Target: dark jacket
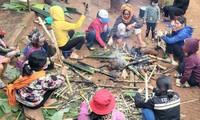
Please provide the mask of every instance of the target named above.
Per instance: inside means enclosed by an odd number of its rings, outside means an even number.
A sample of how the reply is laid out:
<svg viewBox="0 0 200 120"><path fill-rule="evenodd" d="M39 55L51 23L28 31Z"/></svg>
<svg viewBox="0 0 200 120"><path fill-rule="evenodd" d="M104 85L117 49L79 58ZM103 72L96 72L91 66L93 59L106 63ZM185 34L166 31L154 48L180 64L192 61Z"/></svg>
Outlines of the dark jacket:
<svg viewBox="0 0 200 120"><path fill-rule="evenodd" d="M184 62L185 66L184 67L184 71L183 75L181 79L181 83L184 84L188 79L189 81L189 79L192 73L194 75L196 82L200 83L200 59L197 54L196 52L198 51L199 47L199 40L193 39L195 38L189 38L191 39L186 39L185 41L186 51L188 55L184 58Z"/></svg>
<svg viewBox="0 0 200 120"><path fill-rule="evenodd" d="M177 7L183 10L184 12L185 13L189 5L190 0L174 0L173 6Z"/></svg>
<svg viewBox="0 0 200 120"><path fill-rule="evenodd" d="M150 98L146 103L144 99L142 99L140 93L137 93L135 97L134 96L135 101L135 104L137 108L145 108L152 109L154 112L156 120L180 120L180 97L178 93L174 92L174 95L172 99L170 100L169 101L166 93L158 93L152 98ZM154 90L155 92L155 89Z"/></svg>
<svg viewBox="0 0 200 120"><path fill-rule="evenodd" d="M124 23L126 25L126 27L129 25L134 23L135 21L136 23L136 24L134 28L141 28L143 26L143 22L142 24L134 14L132 18L132 19L129 23L125 23L123 22L122 17L122 15L120 15L116 20L112 29L111 30L110 36L113 37L114 34L115 36L117 29L117 28L120 23Z"/></svg>
<svg viewBox="0 0 200 120"><path fill-rule="evenodd" d="M193 30L190 26L185 26L184 28L178 31L173 31L171 36L170 37L168 36L162 36L162 39L168 44L173 44L179 42L180 42L180 46L181 48L184 44L184 39L189 38L192 36Z"/></svg>

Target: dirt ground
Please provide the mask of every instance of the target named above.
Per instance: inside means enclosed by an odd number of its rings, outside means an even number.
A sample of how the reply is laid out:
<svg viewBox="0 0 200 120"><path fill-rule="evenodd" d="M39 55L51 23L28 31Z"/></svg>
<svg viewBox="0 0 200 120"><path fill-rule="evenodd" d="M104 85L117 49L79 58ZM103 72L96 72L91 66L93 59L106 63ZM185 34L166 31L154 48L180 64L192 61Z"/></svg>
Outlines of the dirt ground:
<svg viewBox="0 0 200 120"><path fill-rule="evenodd" d="M196 87L190 88L179 88L174 85L175 81L176 80L172 77L174 73L171 73L171 78L173 82L173 89L179 93L181 97L181 114L183 118L183 120L198 120L200 117L200 106L199 102L200 96L200 89ZM4 11L0 10L0 28L4 29L7 33L6 37L4 39L6 42L11 37L17 28L16 27L20 24L22 20L28 13L19 13L12 11ZM190 0L190 4L186 14L185 15L187 19L187 24L193 27L194 27L194 31L193 36L194 37L200 38L200 16L199 18L198 13L200 10L200 1L198 0ZM97 11L102 8L108 10L110 6L109 4L110 4L109 0L87 0L88 3L90 3L90 12L83 24L82 27L77 30L78 31L85 31L88 26L90 23L96 16ZM130 2L134 7L134 14L138 16L139 10L139 6L143 6L148 4L147 0L130 0ZM81 2L86 2L83 0L69 0L70 4L66 4L66 6L73 7L77 8L79 11L83 10L83 7ZM105 84L113 84L113 82L108 81L106 76L98 74L96 74L93 76L96 81L100 80ZM111 21L110 22L110 26L112 27L115 21L116 17L120 14L119 11L121 10L116 10L109 13ZM83 62L86 62L94 66L99 66L100 62L96 60L90 59L84 59ZM79 54L84 55L88 55L92 52L88 51L88 50L86 46L84 45L82 49L79 53ZM31 22L31 25L27 30L21 37L22 38L30 32L34 26L36 26L38 26ZM159 23L157 29L160 30L165 30L167 24L165 23ZM80 15L72 15L73 19L71 19L67 18L68 21L74 22L78 20L79 16ZM135 45L135 41L128 41L130 42L129 46ZM144 37L144 32L146 28L144 24L142 29L143 33L143 39ZM197 101L188 103L188 101L195 100L193 99L198 99ZM22 50L24 47L23 43L20 47ZM149 41L148 42L150 45L153 44ZM136 39L134 36L132 40ZM200 51L198 51L198 52L200 56ZM153 82L153 85L155 85L155 82ZM39 26L41 30L41 26Z"/></svg>

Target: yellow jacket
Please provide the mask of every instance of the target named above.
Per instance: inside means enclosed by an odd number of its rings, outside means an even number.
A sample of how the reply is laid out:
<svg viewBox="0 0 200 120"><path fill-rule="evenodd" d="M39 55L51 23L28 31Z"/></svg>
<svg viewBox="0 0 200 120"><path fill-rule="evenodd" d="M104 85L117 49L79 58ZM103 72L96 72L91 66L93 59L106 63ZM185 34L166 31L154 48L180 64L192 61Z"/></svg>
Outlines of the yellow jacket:
<svg viewBox="0 0 200 120"><path fill-rule="evenodd" d="M77 23L70 23L65 21L65 19L64 12L62 8L58 6L54 6L50 8L50 14L53 19L52 27L54 31L55 35L58 45L58 47L63 47L69 40L70 39L67 31L70 30L74 30L80 27L82 24L85 18L85 17L83 14L80 18Z"/></svg>

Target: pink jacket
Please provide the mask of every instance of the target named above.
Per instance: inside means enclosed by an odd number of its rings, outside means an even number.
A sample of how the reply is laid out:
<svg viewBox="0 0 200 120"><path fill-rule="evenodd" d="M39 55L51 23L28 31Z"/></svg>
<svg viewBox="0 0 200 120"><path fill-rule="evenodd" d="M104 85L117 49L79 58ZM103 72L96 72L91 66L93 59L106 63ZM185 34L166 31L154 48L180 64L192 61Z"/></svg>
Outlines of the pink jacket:
<svg viewBox="0 0 200 120"><path fill-rule="evenodd" d="M86 103L82 103L80 107L80 112L78 118L78 120L90 120L89 114L88 111L88 107ZM112 114L112 119L110 120L125 120L124 115L124 114L115 109L113 109Z"/></svg>
<svg viewBox="0 0 200 120"><path fill-rule="evenodd" d="M100 18L97 18L93 20L91 24L90 24L88 28L85 32L87 34L91 31L89 30L94 30L96 34L96 39L103 48L105 45L106 45L102 39L101 36L102 31L103 33L103 29L105 25L108 25L108 23L101 23L99 19Z"/></svg>

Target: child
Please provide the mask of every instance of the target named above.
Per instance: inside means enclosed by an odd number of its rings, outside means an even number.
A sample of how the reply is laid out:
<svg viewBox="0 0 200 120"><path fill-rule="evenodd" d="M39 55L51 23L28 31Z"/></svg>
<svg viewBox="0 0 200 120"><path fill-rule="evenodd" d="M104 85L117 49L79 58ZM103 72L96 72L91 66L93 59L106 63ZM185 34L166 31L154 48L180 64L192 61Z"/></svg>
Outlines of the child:
<svg viewBox="0 0 200 120"><path fill-rule="evenodd" d="M97 91L94 96L90 103L90 108L91 106L92 112L90 113L88 113L88 107L86 103L82 103L80 108L80 112L78 118L78 120L125 120L124 116L125 115L114 108L115 106L116 101L115 98L112 93L105 89L100 89L102 90Z"/></svg>
<svg viewBox="0 0 200 120"><path fill-rule="evenodd" d="M103 9L101 9L97 14L97 18L93 20L91 24L90 24L88 28L85 32L86 34L87 46L89 50L93 50L95 49L94 47L94 43L97 42L101 45L100 46L104 48L105 49L107 49L107 37L110 32L110 27L109 29L108 22L110 21L109 16L107 11Z"/></svg>
<svg viewBox="0 0 200 120"><path fill-rule="evenodd" d="M183 62L179 63L178 69L177 69L179 73L180 74L182 75L181 78L176 81L177 83L176 85L180 87L187 87L185 83L188 82L190 86L200 86L200 59L197 53L197 52L199 49L199 43L200 39L193 38L189 38L185 40L185 44L182 48L185 54L185 57Z"/></svg>
<svg viewBox="0 0 200 120"><path fill-rule="evenodd" d="M28 107L33 108L38 108L44 105L45 101L49 98L54 91L61 86L64 81L64 77L67 72L67 70L65 66L62 70L61 75L46 74L44 70L45 69L46 69L49 63L46 52L40 51L35 51L29 55L28 59L28 63L23 66L23 72L22 77L16 80L13 84L9 84L7 87L6 93L8 97L9 103L12 107L18 104L18 102Z"/></svg>
<svg viewBox="0 0 200 120"><path fill-rule="evenodd" d="M155 32L156 24L159 23L160 17L160 8L158 6L158 0L151 0L151 5L148 5L145 12L144 18L146 22L147 28L146 32L146 36L145 40L149 39L148 38L149 32L151 28L152 37L152 41L154 42L155 36Z"/></svg>
<svg viewBox="0 0 200 120"><path fill-rule="evenodd" d="M140 94L142 93L144 89L139 89L138 92L134 98L135 100L135 106L138 108L143 108L142 111L142 115L144 120L180 120L180 95L172 90L172 85L170 80L167 76L163 75L157 79L156 84L157 87L155 88L152 86L147 87L155 92L155 96L152 98L148 99L148 101L146 101L143 99L142 99Z"/></svg>

